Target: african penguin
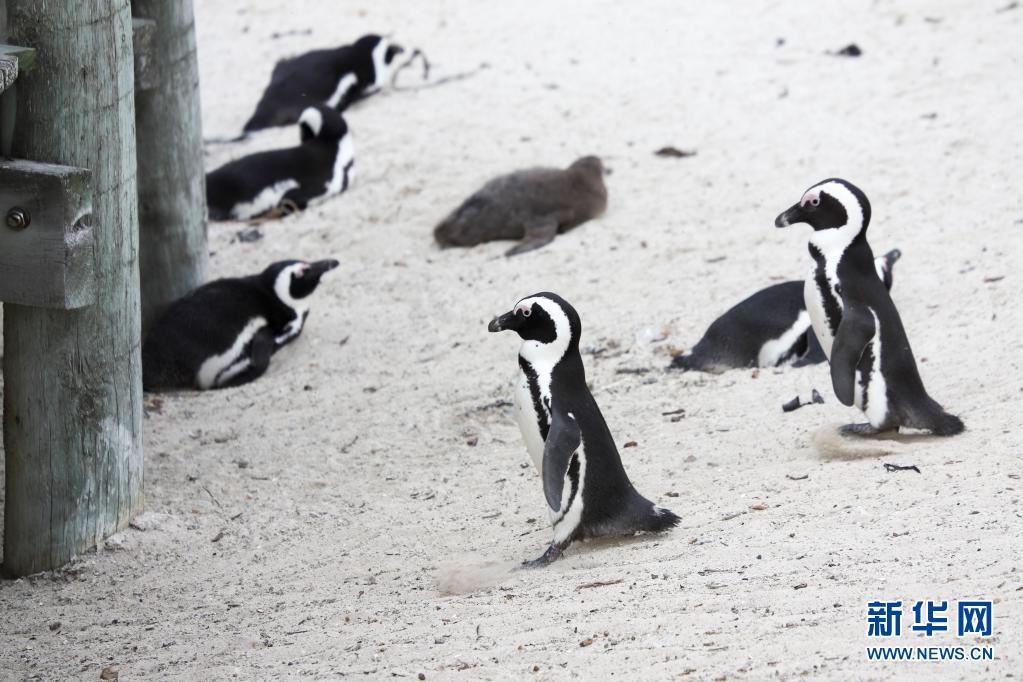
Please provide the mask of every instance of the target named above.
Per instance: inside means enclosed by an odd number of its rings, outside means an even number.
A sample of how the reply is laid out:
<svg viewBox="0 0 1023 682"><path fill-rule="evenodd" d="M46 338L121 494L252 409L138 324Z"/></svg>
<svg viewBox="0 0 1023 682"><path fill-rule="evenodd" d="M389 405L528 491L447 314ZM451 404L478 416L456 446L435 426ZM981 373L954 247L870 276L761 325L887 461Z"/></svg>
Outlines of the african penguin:
<svg viewBox="0 0 1023 682"><path fill-rule="evenodd" d="M524 565L534 567L550 564L574 540L607 536L625 536L640 532L664 531L676 525L680 519L673 513L657 506L637 492L627 476L613 438L587 385L579 347L581 324L576 310L557 294L543 292L520 300L513 309L489 322L489 332L513 330L522 338L518 361L520 370L515 392L515 412L528 452L542 477L543 488L554 533L553 541L541 557Z"/></svg>
<svg viewBox="0 0 1023 682"><path fill-rule="evenodd" d="M597 156L586 156L577 160L566 169L548 168L535 168L519 171L492 179L465 201L435 228L434 235L439 245L465 247L496 240L517 239L520 243L505 253L508 257L543 247L558 235L604 213L607 203L607 191L603 179L603 164Z"/></svg>
<svg viewBox="0 0 1023 682"><path fill-rule="evenodd" d="M310 311L309 297L317 287L323 275L340 264L332 259L313 262L291 260L274 263L259 274L246 277L222 279L205 284L170 305L148 333L142 348L143 386L147 390L194 388L203 390L236 386L255 380L265 372L273 354L300 334Z"/></svg>
<svg viewBox="0 0 1023 682"><path fill-rule="evenodd" d="M730 368L775 367L791 360L796 367L824 362L826 358L813 331L804 301L802 281L788 281L765 288L740 302L714 321L696 345L690 350L672 359L670 368L718 373ZM900 250L893 250L875 260L876 272L887 288L891 288L893 264L902 256Z"/></svg>
<svg viewBox="0 0 1023 682"><path fill-rule="evenodd" d="M962 421L944 410L925 390L900 317L884 284L876 275L873 254L865 236L871 215L871 207L864 192L845 180L833 178L819 183L807 190L798 202L775 218L777 228L804 222L813 228L808 247L814 263L805 282L804 298L813 328L830 363L832 383L836 396L845 405L854 405L863 411L870 423L844 426L843 433L867 435L905 427L929 430L943 436L958 434L964 429Z"/></svg>
<svg viewBox="0 0 1023 682"><path fill-rule="evenodd" d="M230 162L207 174L207 199L210 220L243 220L259 216L278 208L303 210L315 199L322 199L345 191L353 177L354 153L352 137L342 116L330 107L318 105L305 108L299 120L300 146L256 153Z"/></svg>
<svg viewBox="0 0 1023 682"><path fill-rule="evenodd" d="M397 65L396 59L405 49L378 35L364 35L353 44L331 49L314 50L277 63L273 70L270 83L262 94L255 111L243 128L245 133L267 128L292 124L298 120L305 107L315 104L322 104L342 112L355 101L370 96L385 87Z"/></svg>

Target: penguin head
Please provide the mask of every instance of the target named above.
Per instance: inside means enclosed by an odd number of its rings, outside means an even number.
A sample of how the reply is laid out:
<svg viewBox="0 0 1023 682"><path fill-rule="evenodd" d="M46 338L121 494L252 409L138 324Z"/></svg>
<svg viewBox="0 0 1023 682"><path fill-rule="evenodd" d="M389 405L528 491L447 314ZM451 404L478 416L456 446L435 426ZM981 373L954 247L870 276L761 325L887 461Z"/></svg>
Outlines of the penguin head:
<svg viewBox="0 0 1023 682"><path fill-rule="evenodd" d="M267 267L259 277L262 284L273 292L277 299L290 307L300 307L295 304L308 296L317 288L323 274L339 266L339 261L335 259L329 259L312 262L293 260L281 261L274 263Z"/></svg>
<svg viewBox="0 0 1023 682"><path fill-rule="evenodd" d="M894 249L881 256L875 258L875 268L879 277L890 292L893 279L893 267L895 263L902 255L900 249Z"/></svg>
<svg viewBox="0 0 1023 682"><path fill-rule="evenodd" d="M359 39L354 46L359 53L369 57L367 66L371 66L371 70L361 71L360 77L365 89L365 94L372 94L380 90L388 84L394 70L398 65L398 58L405 50L399 45L391 43L386 37L370 34Z"/></svg>
<svg viewBox="0 0 1023 682"><path fill-rule="evenodd" d="M313 139L332 140L340 140L348 134L348 127L344 119L338 111L328 106L320 104L314 104L304 109L299 117L300 138L303 143Z"/></svg>
<svg viewBox="0 0 1023 682"><path fill-rule="evenodd" d="M800 201L779 215L775 221L775 226L780 228L799 223L809 224L815 233L811 238L811 242L825 247L831 242L838 242L844 246L857 236L865 231L869 223L871 212L870 204L865 194L858 188L847 181L837 178L831 178L818 183L805 191Z"/></svg>
<svg viewBox="0 0 1023 682"><path fill-rule="evenodd" d="M487 327L490 332L513 330L523 339L520 355L529 361L546 360L555 364L570 348L578 349L581 327L580 318L574 308L566 301L555 293L541 292L520 300L510 311L494 318Z"/></svg>

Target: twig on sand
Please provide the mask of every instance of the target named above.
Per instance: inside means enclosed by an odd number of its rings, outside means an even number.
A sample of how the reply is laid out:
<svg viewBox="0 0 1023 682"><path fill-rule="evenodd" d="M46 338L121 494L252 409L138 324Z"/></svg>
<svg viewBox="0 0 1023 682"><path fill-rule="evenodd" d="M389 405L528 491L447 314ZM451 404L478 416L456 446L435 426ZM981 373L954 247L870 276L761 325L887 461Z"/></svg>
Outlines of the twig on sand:
<svg viewBox="0 0 1023 682"><path fill-rule="evenodd" d="M622 583L624 579L620 578L615 580L605 581L597 581L585 583L576 586L576 590L607 586Z"/></svg>
<svg viewBox="0 0 1023 682"><path fill-rule="evenodd" d="M905 466L887 463L884 463L883 465L886 471L890 472L901 471L905 471L909 470L921 473L920 469L915 465L909 465Z"/></svg>
<svg viewBox="0 0 1023 682"><path fill-rule="evenodd" d="M424 53L420 50L416 49L409 60L395 71L392 77L391 86L395 92L404 92L421 90L436 87L448 83L466 79L489 67L489 63L483 62L474 69L446 76L431 82L412 86L401 87L397 83L397 77L403 70L413 63L416 57L420 57L423 64L423 81L428 80L430 71L430 65Z"/></svg>
<svg viewBox="0 0 1023 682"><path fill-rule="evenodd" d="M217 507L223 509L222 505L215 495L205 486L201 486L201 489L208 494L213 501L217 506Z"/></svg>

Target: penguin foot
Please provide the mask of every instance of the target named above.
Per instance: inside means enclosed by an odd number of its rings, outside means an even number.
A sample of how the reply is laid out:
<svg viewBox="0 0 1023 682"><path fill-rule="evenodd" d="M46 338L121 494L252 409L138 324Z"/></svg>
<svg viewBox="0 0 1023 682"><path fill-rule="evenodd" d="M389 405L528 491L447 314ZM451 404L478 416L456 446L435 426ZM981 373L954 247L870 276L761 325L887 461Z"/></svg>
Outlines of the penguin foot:
<svg viewBox="0 0 1023 682"><path fill-rule="evenodd" d="M541 568L551 564L561 556L563 552L562 548L552 543L539 558L533 560L525 561L521 564L520 568L526 569Z"/></svg>
<svg viewBox="0 0 1023 682"><path fill-rule="evenodd" d="M850 436L865 437L878 435L890 429L885 430L875 427L869 423L858 423L854 424L848 424L840 427L839 432L844 436Z"/></svg>

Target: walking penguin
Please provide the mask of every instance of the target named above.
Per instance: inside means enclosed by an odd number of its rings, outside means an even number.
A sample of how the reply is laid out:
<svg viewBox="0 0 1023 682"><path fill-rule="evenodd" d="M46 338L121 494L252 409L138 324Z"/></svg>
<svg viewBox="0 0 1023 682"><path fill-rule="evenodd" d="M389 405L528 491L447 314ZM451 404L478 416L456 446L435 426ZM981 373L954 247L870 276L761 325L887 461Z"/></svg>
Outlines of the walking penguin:
<svg viewBox="0 0 1023 682"><path fill-rule="evenodd" d="M877 275L872 251L865 235L871 218L871 207L865 193L844 179L832 178L818 183L806 191L798 202L775 218L776 228L804 222L813 228L808 247L814 263L805 282L804 297L814 331L829 360L833 387L837 398L845 405L858 407L867 417L869 423L846 425L843 434L869 435L905 427L929 430L936 435L948 436L960 433L965 427L959 418L948 413L926 392L899 315L885 285Z"/></svg>
<svg viewBox="0 0 1023 682"><path fill-rule="evenodd" d="M242 385L258 378L266 371L273 353L300 335L310 310L309 297L317 287L323 274L340 265L336 259L311 262L291 260L274 263L259 274L246 277L221 279L205 284L170 305L148 333L142 347L143 385L146 391L191 388L204 390Z"/></svg>
<svg viewBox="0 0 1023 682"><path fill-rule="evenodd" d="M542 556L523 565L536 568L554 562L574 540L611 536L627 536L639 532L660 532L675 526L681 520L672 512L656 505L636 491L626 473L614 441L597 404L588 389L579 348L581 325L577 311L557 294L542 292L520 300L513 309L489 322L489 332L513 330L522 338L518 361L520 370L515 390L515 412L529 455L542 477L543 488L554 533L553 541Z"/></svg>

